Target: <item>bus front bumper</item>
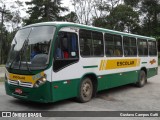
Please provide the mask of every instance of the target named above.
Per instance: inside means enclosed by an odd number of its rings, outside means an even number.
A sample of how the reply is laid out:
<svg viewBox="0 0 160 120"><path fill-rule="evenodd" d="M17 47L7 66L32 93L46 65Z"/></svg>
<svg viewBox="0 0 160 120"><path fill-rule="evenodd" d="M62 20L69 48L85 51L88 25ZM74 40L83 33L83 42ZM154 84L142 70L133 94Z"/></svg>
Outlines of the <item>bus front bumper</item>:
<svg viewBox="0 0 160 120"><path fill-rule="evenodd" d="M46 83L36 88L35 87L31 88L14 85L10 85L12 84L7 83L7 81L5 81L5 86L6 94L14 97L20 99L28 101L31 101L45 103L52 102L51 91L50 86L50 82L47 81ZM17 88L18 89L22 91L19 93L16 92Z"/></svg>

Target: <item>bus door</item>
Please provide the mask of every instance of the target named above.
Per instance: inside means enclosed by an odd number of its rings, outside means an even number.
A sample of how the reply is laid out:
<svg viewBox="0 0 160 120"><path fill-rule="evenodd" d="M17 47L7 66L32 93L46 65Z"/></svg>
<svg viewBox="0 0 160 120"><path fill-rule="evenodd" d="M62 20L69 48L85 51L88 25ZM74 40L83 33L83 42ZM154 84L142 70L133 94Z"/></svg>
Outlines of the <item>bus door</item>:
<svg viewBox="0 0 160 120"><path fill-rule="evenodd" d="M53 91L54 99L58 100L76 96L77 94L78 80L73 80L76 78L77 78L79 72L75 70L78 70L76 63L77 63L79 59L78 40L78 31L75 29L68 28L64 28L60 30L57 36L57 38L55 42L54 56L53 67L52 81L53 85ZM57 89L54 88L57 87Z"/></svg>

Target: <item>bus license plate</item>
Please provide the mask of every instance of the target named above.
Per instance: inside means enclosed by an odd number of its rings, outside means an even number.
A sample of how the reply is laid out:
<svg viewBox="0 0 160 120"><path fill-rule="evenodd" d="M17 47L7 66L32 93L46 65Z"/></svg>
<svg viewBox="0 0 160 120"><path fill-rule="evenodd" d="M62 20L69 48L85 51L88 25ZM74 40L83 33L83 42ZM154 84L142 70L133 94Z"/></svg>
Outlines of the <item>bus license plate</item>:
<svg viewBox="0 0 160 120"><path fill-rule="evenodd" d="M15 91L15 93L22 94L22 90L20 88L16 88Z"/></svg>

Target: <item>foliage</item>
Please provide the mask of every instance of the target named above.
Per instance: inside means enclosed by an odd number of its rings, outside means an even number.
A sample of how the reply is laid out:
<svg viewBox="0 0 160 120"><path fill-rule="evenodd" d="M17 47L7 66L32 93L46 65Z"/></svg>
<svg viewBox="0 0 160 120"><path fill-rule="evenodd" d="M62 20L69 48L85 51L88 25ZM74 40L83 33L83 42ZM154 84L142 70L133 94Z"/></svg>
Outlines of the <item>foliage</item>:
<svg viewBox="0 0 160 120"><path fill-rule="evenodd" d="M78 18L75 12L72 12L68 13L68 14L64 16L64 21L77 23L78 22Z"/></svg>
<svg viewBox="0 0 160 120"><path fill-rule="evenodd" d="M0 82L4 82L5 78L4 77L0 77Z"/></svg>
<svg viewBox="0 0 160 120"><path fill-rule="evenodd" d="M50 21L65 21L78 23L96 26L111 29L138 34L142 35L155 37L156 39L160 40L160 4L159 0L102 0L72 0L72 6L74 9L73 11L66 13L69 9L65 7L62 7L61 0L32 0L29 2L25 2L28 7L28 11L24 7L24 2L20 2L20 0L13 0L10 4L7 4L6 0L0 0L0 64L4 64L7 59L7 54L9 50L11 42L14 36L16 31L22 26L22 24L26 25L39 22ZM28 14L28 18L22 18L21 11L26 11ZM10 31L8 31L6 25L10 25Z"/></svg>
<svg viewBox="0 0 160 120"><path fill-rule="evenodd" d="M154 36L158 36L156 35L160 36L160 18L158 18L158 15L160 15L160 4L159 0L143 0L142 3L141 10L140 8L141 14L145 15L144 19L143 20L142 30L144 35Z"/></svg>
<svg viewBox="0 0 160 120"><path fill-rule="evenodd" d="M123 31L130 32L134 31L134 29L136 29L138 25L139 18L138 14L134 11L132 10L134 9L129 6L125 5L118 5L118 6L114 8L114 9L106 19L107 19L108 24L107 24L109 28L114 29L119 31Z"/></svg>
<svg viewBox="0 0 160 120"><path fill-rule="evenodd" d="M127 5L129 5L133 7L137 7L138 3L142 0L124 0L124 3Z"/></svg>
<svg viewBox="0 0 160 120"><path fill-rule="evenodd" d="M0 34L1 32L0 37L0 64L4 64L5 63L7 59L7 55L9 51L10 47L11 40L13 39L14 34L17 29L18 31L19 25L22 21L22 19L20 15L21 6L24 6L21 4L23 3L18 0L16 0L13 4L11 3L9 8L5 7L7 6L7 2L5 1L0 0L0 5L1 3L0 9L1 19L0 24L1 22L0 27ZM12 31L10 31L10 32L6 29L5 24L10 25L10 27Z"/></svg>
<svg viewBox="0 0 160 120"><path fill-rule="evenodd" d="M52 21L61 21L65 18L59 14L61 13L59 12L63 12L68 10L67 8L63 7L61 7L61 0L55 0L57 1L49 0L33 0L30 2L26 2L26 4L30 6L28 11L27 12L30 16L29 18L24 20L24 21L27 25L30 24L39 22Z"/></svg>
<svg viewBox="0 0 160 120"><path fill-rule="evenodd" d="M139 14L133 10L133 8L129 6L120 4L120 5L117 6L113 9L111 10L109 15L96 19L94 19L93 23L95 26L102 27L110 29L112 29L120 31L123 31L135 33L137 32L134 30L138 29L139 25L138 26L139 18Z"/></svg>

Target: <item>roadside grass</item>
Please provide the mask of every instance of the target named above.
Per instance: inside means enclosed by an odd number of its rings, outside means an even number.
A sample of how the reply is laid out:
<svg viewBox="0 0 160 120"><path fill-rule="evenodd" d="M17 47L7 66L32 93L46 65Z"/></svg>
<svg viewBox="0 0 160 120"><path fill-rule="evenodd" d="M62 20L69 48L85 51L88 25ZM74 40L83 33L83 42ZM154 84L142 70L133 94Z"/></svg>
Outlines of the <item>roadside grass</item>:
<svg viewBox="0 0 160 120"><path fill-rule="evenodd" d="M5 65L3 64L1 64L0 67L5 67Z"/></svg>
<svg viewBox="0 0 160 120"><path fill-rule="evenodd" d="M0 77L0 82L4 82L4 77Z"/></svg>

